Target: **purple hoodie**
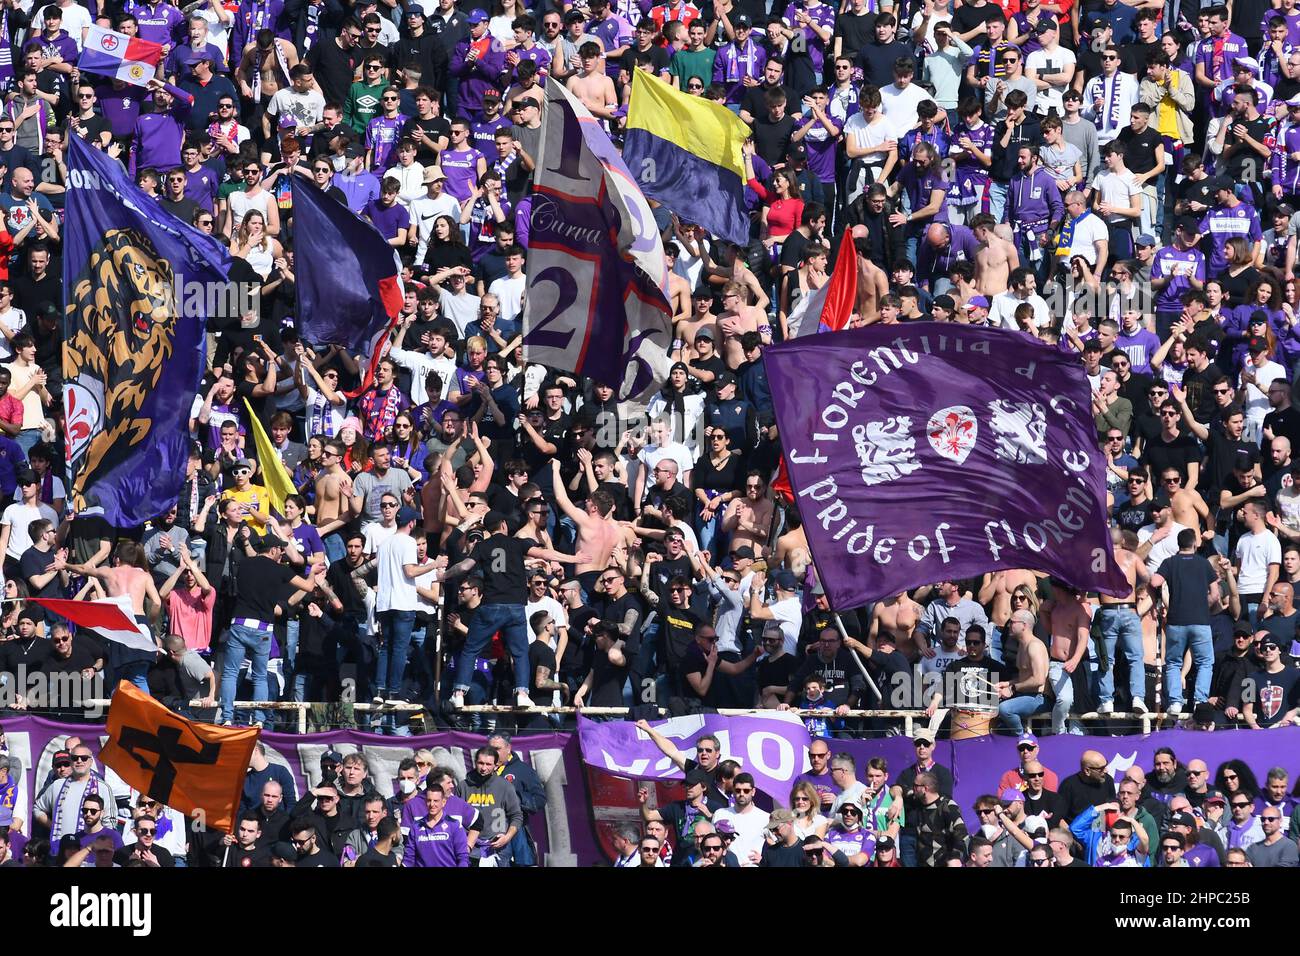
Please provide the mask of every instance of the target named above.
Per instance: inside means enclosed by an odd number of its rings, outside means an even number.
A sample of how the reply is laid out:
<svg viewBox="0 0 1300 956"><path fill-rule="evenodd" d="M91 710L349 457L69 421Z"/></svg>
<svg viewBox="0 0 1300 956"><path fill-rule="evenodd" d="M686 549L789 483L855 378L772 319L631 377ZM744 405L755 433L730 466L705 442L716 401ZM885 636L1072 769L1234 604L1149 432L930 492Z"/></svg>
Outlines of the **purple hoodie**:
<svg viewBox="0 0 1300 956"><path fill-rule="evenodd" d="M24 57L30 50L38 49L44 57L48 58L55 54L59 55L64 63L76 64L78 57L78 51L76 43L70 37L66 30L60 29L53 40L48 39L41 35L36 36L24 43L21 51Z"/></svg>
<svg viewBox="0 0 1300 956"><path fill-rule="evenodd" d="M491 41L490 36L488 50L473 60L467 60L474 41L468 37L456 45L450 64L450 72L459 82L459 107L462 113L471 113L475 119L481 115L483 95L489 90L501 91L507 83L505 59L505 53L498 48L501 44Z"/></svg>
<svg viewBox="0 0 1300 956"><path fill-rule="evenodd" d="M135 124L135 140L130 155L129 172L133 177L138 168L149 167L164 170L180 165L181 148L185 137L186 121L192 109L193 98L180 88L168 83L165 88L175 97L171 109L165 113L142 114Z"/></svg>
<svg viewBox="0 0 1300 956"><path fill-rule="evenodd" d="M973 264L980 245L970 228L959 224L946 224L950 237L949 243L942 249L936 250L923 235L920 241L920 250L918 257L917 279L928 285L938 278L945 277L955 262L967 261Z"/></svg>
<svg viewBox="0 0 1300 956"><path fill-rule="evenodd" d="M1018 172L1009 182L1007 202L1007 218L1014 228L1031 225L1044 225L1049 222L1059 222L1064 214L1064 206L1060 191L1050 173L1040 165L1028 176ZM1043 230L1037 230L1035 235L1040 235Z"/></svg>

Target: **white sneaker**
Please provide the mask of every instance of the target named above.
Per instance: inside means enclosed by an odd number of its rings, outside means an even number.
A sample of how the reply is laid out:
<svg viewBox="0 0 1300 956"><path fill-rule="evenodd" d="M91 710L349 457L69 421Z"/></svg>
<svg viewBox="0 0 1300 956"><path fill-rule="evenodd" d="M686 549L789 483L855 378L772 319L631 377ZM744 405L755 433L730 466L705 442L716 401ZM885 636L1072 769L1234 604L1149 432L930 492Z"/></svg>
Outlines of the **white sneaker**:
<svg viewBox="0 0 1300 956"><path fill-rule="evenodd" d="M1181 702L1171 702L1165 709L1166 714L1174 716L1181 715L1183 710L1183 706Z"/></svg>
<svg viewBox="0 0 1300 956"><path fill-rule="evenodd" d="M1149 712L1149 709L1145 701L1142 697L1135 697L1132 701L1132 710L1135 712L1144 714Z"/></svg>
<svg viewBox="0 0 1300 956"><path fill-rule="evenodd" d="M1113 701L1106 701L1099 704L1097 711L1098 714L1110 714L1114 712L1114 706Z"/></svg>
<svg viewBox="0 0 1300 956"><path fill-rule="evenodd" d="M461 710L465 706L464 699L464 692L460 691L454 691L449 700L449 706L454 710Z"/></svg>
<svg viewBox="0 0 1300 956"><path fill-rule="evenodd" d="M532 708L536 706L529 696L525 693L518 693L516 700L516 707L521 709Z"/></svg>

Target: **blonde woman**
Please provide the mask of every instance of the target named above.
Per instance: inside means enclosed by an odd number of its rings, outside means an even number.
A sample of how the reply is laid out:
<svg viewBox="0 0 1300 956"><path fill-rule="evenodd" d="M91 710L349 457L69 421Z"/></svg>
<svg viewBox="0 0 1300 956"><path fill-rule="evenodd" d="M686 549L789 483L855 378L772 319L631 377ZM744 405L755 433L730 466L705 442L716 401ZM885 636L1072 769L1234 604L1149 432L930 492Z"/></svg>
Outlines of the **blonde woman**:
<svg viewBox="0 0 1300 956"><path fill-rule="evenodd" d="M790 809L794 816L794 827L801 839L814 835L824 839L830 821L819 812L820 800L816 790L811 783L805 780L800 780L792 788L790 795Z"/></svg>

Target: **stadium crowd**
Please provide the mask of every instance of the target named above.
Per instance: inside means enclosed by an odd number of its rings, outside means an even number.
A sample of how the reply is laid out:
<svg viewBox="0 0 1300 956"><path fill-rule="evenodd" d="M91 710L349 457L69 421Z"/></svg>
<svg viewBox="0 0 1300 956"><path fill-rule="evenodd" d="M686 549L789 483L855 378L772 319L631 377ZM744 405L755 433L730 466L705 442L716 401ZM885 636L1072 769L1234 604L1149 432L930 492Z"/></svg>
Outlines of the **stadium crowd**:
<svg viewBox="0 0 1300 956"><path fill-rule="evenodd" d="M126 678L182 712L227 723L269 723L267 712L236 713L235 700L425 702L425 726L552 727L559 717L460 713L463 704L806 708L819 738L883 731L886 721L850 716L851 708L915 708L935 715L969 709L1006 734L1041 712L1055 733L1084 733L1083 714L1168 713L1199 729L1292 726L1300 706L1295 586L1300 570L1300 416L1293 404L1300 174L1300 14L1292 0L1199 8L1183 2L1011 1L765 5L761 0L552 5L251 0L93 7L67 2L0 8L14 66L0 120L0 360L0 536L5 584L0 669ZM861 254L854 325L929 320L1000 327L1076 352L1091 385L1117 556L1133 591L1094 600L1026 570L999 570L974 580L932 582L834 620L815 577L798 514L778 480L780 445L761 354L794 331L800 305L828 280L832 253L846 230ZM621 401L608 385L521 361L530 199L547 75L563 81L619 143L635 68L729 107L754 130L744 152L753 241L741 248L657 207L672 271L673 371L646 407ZM115 156L161 208L230 245L233 278L261 287L258 308L209 321L209 373L191 411L192 450L177 506L142 528L112 528L94 508L71 509L63 466L61 233L70 135ZM358 395L372 357L300 337L295 306L295 238L290 180L296 172L375 225L404 261L405 301L391 345ZM26 598L124 595L161 649L143 653L68 627ZM167 47L147 89L76 69L83 31L92 21ZM272 515L249 407L299 489ZM388 712L375 726L408 736L410 718Z"/></svg>

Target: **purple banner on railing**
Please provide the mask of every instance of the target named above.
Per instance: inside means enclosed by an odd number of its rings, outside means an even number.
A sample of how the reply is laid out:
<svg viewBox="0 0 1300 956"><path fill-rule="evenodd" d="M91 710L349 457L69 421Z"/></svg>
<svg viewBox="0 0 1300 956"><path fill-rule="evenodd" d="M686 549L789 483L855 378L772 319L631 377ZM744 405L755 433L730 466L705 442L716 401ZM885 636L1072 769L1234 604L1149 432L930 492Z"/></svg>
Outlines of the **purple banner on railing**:
<svg viewBox="0 0 1300 956"><path fill-rule="evenodd" d="M529 821L545 866L588 866L610 861L610 854L596 830L639 819L633 785L614 779L659 780L661 797L669 792L663 785L682 774L666 772L661 752L647 738L627 747L618 770L592 758L588 748L639 734L630 722L585 723L598 732L579 747L579 734L551 733L515 737L514 750L536 770L547 792L547 808ZM1134 764L1150 772L1156 748L1170 746L1182 764L1199 757L1213 772L1228 759L1243 759L1262 782L1270 768L1281 765L1295 779L1300 772L1300 727L1263 732L1223 731L1212 733L1172 730L1141 737L1060 736L1040 738L1040 761L1063 780L1077 771L1083 751L1098 750L1116 778ZM376 787L385 795L394 793L398 762L420 747L432 749L437 763L448 765L461 777L484 737L466 733L442 733L399 740L352 731L336 731L310 735L262 734L271 761L290 769L297 793L285 795L288 803L319 781L319 756L327 749L366 754ZM786 805L792 778L805 769L808 738L784 718L707 716L696 719L696 732L677 737L679 748L689 753L694 740L707 731L719 734L724 757L734 757L779 804ZM4 720L4 753L22 764L12 809L29 833L36 785L49 777L53 756L72 734L98 753L103 725L71 725L30 717ZM1014 737L990 737L957 742L940 741L934 759L954 771L956 799L972 828L976 825L971 807L981 794L994 793L1001 775L1019 764ZM866 760L880 755L888 761L890 780L916 760L910 739L898 736L872 740L831 740L832 751L852 754L863 777ZM97 762L119 799L131 795L130 787Z"/></svg>
<svg viewBox="0 0 1300 956"><path fill-rule="evenodd" d="M751 716L735 717L701 714L651 722L652 727L689 755L693 755L696 741L703 735L715 734L720 742L720 759L735 758L745 772L753 774L756 787L783 803L792 780L808 766L807 752L811 737L803 723L796 715L774 711ZM579 715L579 725L582 759L589 765L615 775L637 779L682 779L684 775L646 733L629 721L595 722Z"/></svg>

